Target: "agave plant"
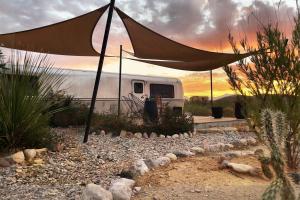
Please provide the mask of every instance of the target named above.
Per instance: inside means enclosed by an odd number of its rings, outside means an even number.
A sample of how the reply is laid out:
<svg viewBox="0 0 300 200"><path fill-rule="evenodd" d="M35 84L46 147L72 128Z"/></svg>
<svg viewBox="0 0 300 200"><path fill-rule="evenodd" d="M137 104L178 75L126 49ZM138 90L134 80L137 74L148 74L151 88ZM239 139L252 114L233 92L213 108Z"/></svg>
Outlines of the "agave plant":
<svg viewBox="0 0 300 200"><path fill-rule="evenodd" d="M44 144L49 136L49 128L48 124L49 118L53 112L57 112L58 110L51 111L51 108L55 102L50 99L51 94L60 87L63 81L63 77L60 69L54 69L47 56L35 56L27 53L23 56L19 53L14 53L8 60L7 65L9 69L4 73L0 75L0 142L0 146L9 148L30 147L36 147Z"/></svg>

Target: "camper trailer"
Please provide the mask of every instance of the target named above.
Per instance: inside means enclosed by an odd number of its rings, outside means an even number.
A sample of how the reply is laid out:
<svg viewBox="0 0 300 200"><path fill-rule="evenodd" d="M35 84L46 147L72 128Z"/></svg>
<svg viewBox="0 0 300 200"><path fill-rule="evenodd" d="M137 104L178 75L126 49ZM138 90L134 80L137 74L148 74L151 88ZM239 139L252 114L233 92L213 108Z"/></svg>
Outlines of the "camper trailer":
<svg viewBox="0 0 300 200"><path fill-rule="evenodd" d="M146 99L151 99L159 97L163 105L166 105L177 111L182 109L184 104L183 89L181 81L179 79L173 78L149 76L136 75L122 74L121 85L121 112L126 113L131 112L133 108L137 106L136 104L143 106ZM61 88L61 89L65 90L68 95L71 95L75 98L85 103L90 103L96 75L96 72L92 71L70 70L64 70L65 77L65 81ZM101 78L95 106L95 111L99 113L117 113L118 107L119 76L120 74L103 72Z"/></svg>

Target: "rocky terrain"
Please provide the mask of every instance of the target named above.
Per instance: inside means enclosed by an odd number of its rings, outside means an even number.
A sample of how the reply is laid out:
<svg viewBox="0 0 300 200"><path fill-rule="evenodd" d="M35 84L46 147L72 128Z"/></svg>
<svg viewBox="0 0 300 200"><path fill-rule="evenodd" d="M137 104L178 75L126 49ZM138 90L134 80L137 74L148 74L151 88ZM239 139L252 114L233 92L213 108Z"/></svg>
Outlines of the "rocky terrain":
<svg viewBox="0 0 300 200"><path fill-rule="evenodd" d="M13 166L0 168L0 193L1 199L81 199L83 190L87 184L92 183L100 185L107 189L113 180L118 178L123 169L129 168L133 162L139 159L146 159L157 158L168 153L176 151L189 150L196 147L207 148L213 148L221 144L227 144L231 148L230 144L238 145L236 144L247 145L245 142L253 140L255 135L249 132L241 132L225 131L206 134L197 134L192 136L169 138L155 137L147 138L130 136L118 137L113 137L109 134L100 133L90 135L89 142L82 145L83 135L83 130L79 129L55 129L57 133L63 135L64 141L58 152L47 152L40 157L37 162L20 164L13 165Z"/></svg>

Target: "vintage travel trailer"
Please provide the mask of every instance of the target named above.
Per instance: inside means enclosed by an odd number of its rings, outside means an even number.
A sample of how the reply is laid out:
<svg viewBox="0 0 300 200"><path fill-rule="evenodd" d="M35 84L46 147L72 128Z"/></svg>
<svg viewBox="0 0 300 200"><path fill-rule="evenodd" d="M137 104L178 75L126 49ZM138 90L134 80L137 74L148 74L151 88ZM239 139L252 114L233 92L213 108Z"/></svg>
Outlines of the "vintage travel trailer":
<svg viewBox="0 0 300 200"><path fill-rule="evenodd" d="M121 94L122 98L121 105L121 109L122 113L130 112L131 107L133 106L130 101L137 101L140 105L148 98L161 97L162 103L166 105L166 104L173 109L182 110L184 103L184 96L182 84L180 80L176 78L159 77L151 76L136 75L122 74L121 89ZM96 71L67 70L63 70L65 77L65 81L61 88L66 91L66 93L83 102L90 103L96 75ZM118 107L119 73L114 73L102 72L95 108L95 111L101 113L117 113Z"/></svg>

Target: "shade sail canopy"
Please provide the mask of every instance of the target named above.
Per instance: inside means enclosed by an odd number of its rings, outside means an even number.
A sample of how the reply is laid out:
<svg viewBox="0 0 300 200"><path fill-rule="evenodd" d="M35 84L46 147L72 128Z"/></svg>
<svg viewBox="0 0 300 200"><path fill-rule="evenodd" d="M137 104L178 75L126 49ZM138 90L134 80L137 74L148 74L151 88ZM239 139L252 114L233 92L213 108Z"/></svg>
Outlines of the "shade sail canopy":
<svg viewBox="0 0 300 200"><path fill-rule="evenodd" d="M108 7L108 5L86 14L80 16L72 19L43 27L30 30L13 33L5 34L0 35L0 46L10 48L28 51L62 55L85 56L99 56L99 53L94 50L92 42L92 35L95 27L98 21Z"/></svg>
<svg viewBox="0 0 300 200"><path fill-rule="evenodd" d="M165 37L153 31L141 24L137 22L124 13L120 9L116 8L117 12L124 24L126 28L130 38L133 48L134 52L133 56L143 59L149 59L147 60L132 59L134 60L166 67L185 70L198 71L204 71L213 69L218 68L242 59L249 56L251 54L242 54L238 55L234 54L213 52L197 49L181 44ZM179 62L173 62L175 61L181 61Z"/></svg>

